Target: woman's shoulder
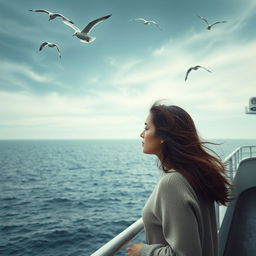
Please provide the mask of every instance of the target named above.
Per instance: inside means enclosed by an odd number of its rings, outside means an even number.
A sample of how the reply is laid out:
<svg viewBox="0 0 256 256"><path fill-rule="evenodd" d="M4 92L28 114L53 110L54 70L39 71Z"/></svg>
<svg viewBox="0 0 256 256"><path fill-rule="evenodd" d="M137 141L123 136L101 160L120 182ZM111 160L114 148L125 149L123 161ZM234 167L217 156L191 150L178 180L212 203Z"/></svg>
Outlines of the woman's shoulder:
<svg viewBox="0 0 256 256"><path fill-rule="evenodd" d="M183 183L187 184L187 181L185 177L179 172L174 170L171 170L167 172L162 174L160 181L160 183L164 185L165 184L176 184L174 183L181 184L185 184Z"/></svg>
<svg viewBox="0 0 256 256"><path fill-rule="evenodd" d="M180 172L173 170L170 171L166 173L163 173L159 182L159 188L166 191L178 193L176 192L182 192L186 191L194 194L194 192L192 188L187 180Z"/></svg>

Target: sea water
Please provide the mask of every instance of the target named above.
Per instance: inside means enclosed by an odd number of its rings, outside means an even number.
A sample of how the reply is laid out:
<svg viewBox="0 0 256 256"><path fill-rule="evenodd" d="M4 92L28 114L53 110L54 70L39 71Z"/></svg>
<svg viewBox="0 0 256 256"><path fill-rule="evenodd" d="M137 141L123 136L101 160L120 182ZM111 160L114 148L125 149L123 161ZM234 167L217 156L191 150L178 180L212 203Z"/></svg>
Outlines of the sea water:
<svg viewBox="0 0 256 256"><path fill-rule="evenodd" d="M139 218L143 207L158 179L160 172L157 167L157 160L153 155L143 155L141 141L137 140L4 140L0 143L0 255L64 256L89 255L99 248ZM214 142L223 143L219 146L210 146L223 158L241 145L256 145L256 139L253 140L211 140Z"/></svg>

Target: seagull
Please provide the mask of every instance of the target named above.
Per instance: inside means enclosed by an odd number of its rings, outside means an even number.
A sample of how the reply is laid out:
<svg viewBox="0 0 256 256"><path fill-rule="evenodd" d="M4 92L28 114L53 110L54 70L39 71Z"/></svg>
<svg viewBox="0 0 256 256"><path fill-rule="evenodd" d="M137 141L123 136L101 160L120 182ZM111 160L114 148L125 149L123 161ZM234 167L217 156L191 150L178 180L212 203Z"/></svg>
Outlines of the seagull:
<svg viewBox="0 0 256 256"><path fill-rule="evenodd" d="M206 69L206 68L199 65L193 67L191 67L187 70L185 78L185 82L187 80L188 76L189 73L193 70L199 70L197 69L201 68L209 72L212 72L210 70Z"/></svg>
<svg viewBox="0 0 256 256"><path fill-rule="evenodd" d="M107 19L113 15L111 13L110 15L104 16L100 18L94 20L90 22L81 30L73 24L72 24L65 20L63 20L64 23L74 29L75 33L72 35L78 37L78 38L82 40L79 40L84 43L89 43L95 40L97 38L95 37L91 37L89 34L93 27L99 23Z"/></svg>
<svg viewBox="0 0 256 256"><path fill-rule="evenodd" d="M46 46L52 47L50 48L56 47L56 48L58 52L59 57L61 58L61 56L59 48L57 45L57 44L52 43L48 42L43 42L40 46L39 51L40 51Z"/></svg>
<svg viewBox="0 0 256 256"><path fill-rule="evenodd" d="M137 18L133 20L136 21L141 21L146 25L154 24L155 25L161 30L161 26L160 28L159 24L152 20L146 20L143 18Z"/></svg>
<svg viewBox="0 0 256 256"><path fill-rule="evenodd" d="M72 21L61 14L57 13L53 13L47 10L43 9L37 9L33 10L29 10L29 11L36 12L40 12L47 13L49 16L49 21L55 19L57 17L61 17L62 19L62 21L66 21L72 24L74 24L74 22L72 22Z"/></svg>
<svg viewBox="0 0 256 256"><path fill-rule="evenodd" d="M197 17L204 21L207 25L207 28L205 29L211 30L212 26L216 25L217 24L223 23L227 23L227 21L218 21L210 25L209 24L207 20L207 19L204 18L198 15L197 16Z"/></svg>

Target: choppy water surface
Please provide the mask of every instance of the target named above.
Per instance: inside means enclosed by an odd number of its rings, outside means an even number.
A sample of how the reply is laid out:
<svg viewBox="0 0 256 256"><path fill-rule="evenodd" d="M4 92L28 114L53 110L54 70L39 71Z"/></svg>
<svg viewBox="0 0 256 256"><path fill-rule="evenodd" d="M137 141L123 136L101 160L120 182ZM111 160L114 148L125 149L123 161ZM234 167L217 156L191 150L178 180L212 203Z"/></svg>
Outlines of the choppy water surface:
<svg viewBox="0 0 256 256"><path fill-rule="evenodd" d="M0 231L0 255L52 255L56 256L79 255L89 255L140 217L142 208L157 181L160 173L157 169L155 157L143 154L141 150L141 142L134 140L68 140L38 141L33 140L29 141L0 141ZM256 144L256 140L217 140L225 144L213 148L223 157L240 145Z"/></svg>

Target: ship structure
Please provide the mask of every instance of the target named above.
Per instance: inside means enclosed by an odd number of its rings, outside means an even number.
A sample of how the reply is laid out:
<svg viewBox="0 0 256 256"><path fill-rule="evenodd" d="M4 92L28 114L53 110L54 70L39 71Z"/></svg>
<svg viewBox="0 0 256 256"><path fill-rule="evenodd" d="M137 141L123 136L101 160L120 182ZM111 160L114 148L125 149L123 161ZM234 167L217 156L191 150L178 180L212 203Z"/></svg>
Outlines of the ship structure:
<svg viewBox="0 0 256 256"><path fill-rule="evenodd" d="M256 97L251 97L249 100L249 104L250 105L246 106L245 111L246 114L256 114Z"/></svg>

